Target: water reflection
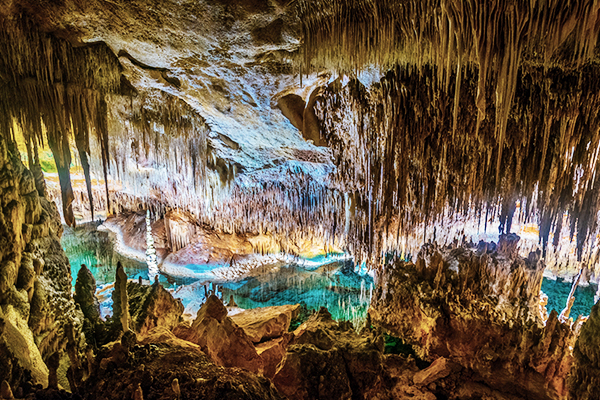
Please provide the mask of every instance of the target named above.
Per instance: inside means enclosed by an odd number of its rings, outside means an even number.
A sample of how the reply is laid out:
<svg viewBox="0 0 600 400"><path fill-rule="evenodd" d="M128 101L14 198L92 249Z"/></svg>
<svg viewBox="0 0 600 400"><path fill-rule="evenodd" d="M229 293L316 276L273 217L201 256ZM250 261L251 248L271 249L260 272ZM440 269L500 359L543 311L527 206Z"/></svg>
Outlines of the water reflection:
<svg viewBox="0 0 600 400"><path fill-rule="evenodd" d="M352 260L346 259L342 256L324 257L290 263L281 263L263 266L254 271L251 276L232 282L218 283L226 302L232 294L240 308L253 308L277 305L304 303L309 309L317 309L323 306L327 307L335 319L351 320L357 325L365 318L374 283L370 275L356 273ZM73 286L81 264L86 264L96 279L104 316L110 313L110 294L118 260L123 264L127 276L131 279L149 280L147 263L123 256L115 250L115 235L111 232L97 231L98 223L87 223L74 228L64 227L62 245L70 261ZM166 289L173 289L174 296L182 299L188 313L193 317L205 298L203 287L212 281L199 282L192 278L174 278L161 273L158 280ZM555 281L544 278L542 289L549 297L548 311L554 308L559 312L564 308L571 284L560 279ZM588 315L593 305L597 285L593 284L587 287L579 287L575 294L576 300L571 313L574 319L580 314Z"/></svg>
<svg viewBox="0 0 600 400"><path fill-rule="evenodd" d="M138 279L149 280L147 263L129 258L115 251L115 233L97 230L99 223L91 222L72 228L65 226L61 242L66 254L70 261L73 287L75 283L77 275L82 263L90 269L96 280L97 285L101 287L114 282L117 262L121 262L129 279ZM178 279L160 274L159 281L166 289L193 282L195 280L182 278Z"/></svg>
<svg viewBox="0 0 600 400"><path fill-rule="evenodd" d="M353 260L331 262L310 270L298 264L290 264L272 268L268 272L237 282L223 284L223 298L228 300L231 294L240 308L252 308L278 305L304 303L308 308L317 310L322 306L327 307L334 319L351 320L357 328L364 320L373 290L374 281L369 274L360 275L355 272Z"/></svg>

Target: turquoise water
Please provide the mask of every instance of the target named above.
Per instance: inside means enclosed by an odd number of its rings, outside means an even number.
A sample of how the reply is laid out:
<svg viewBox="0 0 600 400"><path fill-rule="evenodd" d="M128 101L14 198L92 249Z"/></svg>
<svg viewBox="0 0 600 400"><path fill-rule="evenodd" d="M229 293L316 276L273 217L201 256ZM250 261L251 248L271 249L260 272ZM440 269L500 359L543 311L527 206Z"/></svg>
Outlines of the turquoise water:
<svg viewBox="0 0 600 400"><path fill-rule="evenodd" d="M353 261L345 260L331 262L309 270L295 263L278 268L258 277L253 277L242 281L223 285L223 298L227 300L233 295L236 302L241 308L251 308L300 303L306 305L307 309L317 310L322 306L326 307L335 319L351 320L357 328L361 325L365 318L374 284L372 277L368 274L360 275L355 272Z"/></svg>
<svg viewBox="0 0 600 400"><path fill-rule="evenodd" d="M93 222L81 225L75 228L65 227L61 243L70 262L73 288L82 263L86 265L91 271L94 276L98 287L114 282L118 260L122 264L129 279L136 279L140 277L145 280L149 280L147 264L124 256L114 251L114 233L96 230L98 223ZM164 287L171 287L175 281L163 275L159 275L159 280Z"/></svg>
<svg viewBox="0 0 600 400"><path fill-rule="evenodd" d="M335 319L343 319L352 321L357 324L364 320L369 303L371 291L374 285L373 279L367 274L356 274L352 260L333 260L323 257L303 261L301 265L293 263L269 269L258 276L222 285L223 297L227 302L231 294L240 308L250 308L289 304L303 303L310 309L318 310L322 306L326 306ZM62 245L70 261L73 286L81 264L86 264L93 274L100 289L114 282L117 262L121 262L129 279L149 279L146 263L125 257L114 250L114 234L97 230L98 223L88 223L75 228L65 227L62 239ZM572 283L560 280L543 279L542 289L549 297L547 309L549 313L554 308L560 313L565 306ZM575 319L579 314L588 315L593 305L597 285L592 284L587 287L579 287L575 294L576 299L570 315ZM193 283L196 279L175 279L160 273L159 281L166 289ZM203 297L203 293L197 293L190 296ZM110 306L108 298L105 306L108 310ZM184 299L185 303L195 299Z"/></svg>
<svg viewBox="0 0 600 400"><path fill-rule="evenodd" d="M227 301L232 293L241 308L252 308L276 305L304 303L309 309L317 310L322 306L327 307L335 319L344 319L359 323L365 318L373 285L373 279L368 275L359 275L355 273L353 263L346 260L334 260L324 257L318 257L308 260L302 260L300 265L295 263L264 269L270 271L259 276L221 285L223 297ZM62 239L62 245L70 261L73 286L82 263L88 266L95 278L98 288L104 315L110 314L110 284L114 282L117 262L121 262L129 279L148 279L148 271L145 263L125 257L114 250L114 233L96 230L98 223L89 223L73 228L65 227ZM193 283L196 279L175 279L160 273L159 280L164 287L170 288ZM184 304L204 297L203 291L195 292L187 292Z"/></svg>
<svg viewBox="0 0 600 400"><path fill-rule="evenodd" d="M549 314L553 308L560 314L565 307L567 299L571 289L571 282L566 282L561 279L554 280L543 278L542 290L549 298L546 308ZM594 283L586 287L580 286L575 290L575 300L570 315L575 320L579 314L586 316L590 314L591 309L594 304L594 296L598 286Z"/></svg>

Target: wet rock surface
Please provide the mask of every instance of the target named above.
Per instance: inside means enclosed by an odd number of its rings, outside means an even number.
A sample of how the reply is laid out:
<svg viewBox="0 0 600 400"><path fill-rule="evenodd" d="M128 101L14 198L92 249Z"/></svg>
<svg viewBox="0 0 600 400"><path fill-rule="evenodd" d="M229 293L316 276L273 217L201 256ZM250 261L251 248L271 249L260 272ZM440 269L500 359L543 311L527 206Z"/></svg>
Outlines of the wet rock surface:
<svg viewBox="0 0 600 400"><path fill-rule="evenodd" d="M539 291L543 266L534 253L527 260L510 253L511 245L494 247L481 245L451 249L424 246L415 264L399 261L388 264L380 277L380 284L375 292L369 314L374 324L382 327L412 345L421 358L432 361L443 357L463 368L462 375L471 377L467 380L504 394L544 399L566 398L567 392L566 378L572 361L571 349L577 336L577 323L572 330L568 324L560 323L556 312L552 312L545 327L539 315ZM421 372L415 379L427 381L427 372ZM503 247L508 253L500 251Z"/></svg>

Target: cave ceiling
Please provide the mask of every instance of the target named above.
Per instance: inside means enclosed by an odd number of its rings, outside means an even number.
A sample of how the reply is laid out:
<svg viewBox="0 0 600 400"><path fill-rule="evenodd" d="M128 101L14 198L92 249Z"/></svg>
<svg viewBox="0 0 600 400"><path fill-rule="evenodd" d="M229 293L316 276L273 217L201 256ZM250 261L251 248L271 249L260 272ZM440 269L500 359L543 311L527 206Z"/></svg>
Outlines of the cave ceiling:
<svg viewBox="0 0 600 400"><path fill-rule="evenodd" d="M75 224L71 204L82 197L70 182L69 166L73 157L95 176L104 179L108 202L90 185L82 191L113 212L121 207L183 208L214 227L228 231L304 232L341 245L362 259L376 262L385 252L405 247L410 233L426 241L459 220L496 220L504 232L510 231L513 218L538 224L541 246L558 245L563 231L573 240L579 260L596 258L599 200L596 177L600 138L598 63L599 3L592 1L516 1L438 0L415 1L383 0L263 0L157 1L149 0L33 1L1 0L0 9L2 22L0 66L2 133L6 138L21 129L28 144L30 166L37 163L38 146L50 145L57 164L65 222Z"/></svg>

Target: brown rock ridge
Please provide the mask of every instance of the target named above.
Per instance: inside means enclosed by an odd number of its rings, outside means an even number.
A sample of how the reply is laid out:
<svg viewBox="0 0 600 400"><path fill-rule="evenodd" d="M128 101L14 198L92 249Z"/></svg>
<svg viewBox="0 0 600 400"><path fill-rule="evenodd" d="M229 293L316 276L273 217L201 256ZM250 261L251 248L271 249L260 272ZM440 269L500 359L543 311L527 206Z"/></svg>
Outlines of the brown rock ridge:
<svg viewBox="0 0 600 400"><path fill-rule="evenodd" d="M371 398L384 395L388 390L384 370L383 338L375 333L357 334L349 322L337 322L332 320L331 315L324 307L319 312L310 317L308 321L299 326L294 332L294 337L291 341L284 358L281 362L273 379L275 386L290 399L330 399Z"/></svg>
<svg viewBox="0 0 600 400"><path fill-rule="evenodd" d="M300 309L300 304L295 305L287 305L250 309L231 316L232 320L243 329L253 343L259 343L271 339L280 337L288 331L291 321L298 316Z"/></svg>
<svg viewBox="0 0 600 400"><path fill-rule="evenodd" d="M128 342L125 335L121 341L102 349L93 361L93 374L85 382L81 392L83 398L91 400L100 398L110 400L132 399L135 393L146 399L166 400L179 399L256 400L279 400L283 398L267 378L236 368L225 368L215 365L199 346L184 340L176 338L171 332L163 328L154 328L145 338L142 343ZM55 398L70 398L66 395ZM44 398L41 393L38 398Z"/></svg>
<svg viewBox="0 0 600 400"><path fill-rule="evenodd" d="M544 266L534 253L524 260L510 251L515 248L507 243L519 238L503 236L497 250L482 242L478 247L440 248L434 245L424 245L415 264L399 261L389 263L380 275L380 285L375 290L369 314L374 324L382 327L412 345L419 356L432 361L444 357L462 367L465 374L471 374L471 381L506 394L542 399L564 399L567 395L566 379L572 360L571 349L577 336L577 330L559 322L555 311L551 314L545 326L541 323L539 313L539 294Z"/></svg>

